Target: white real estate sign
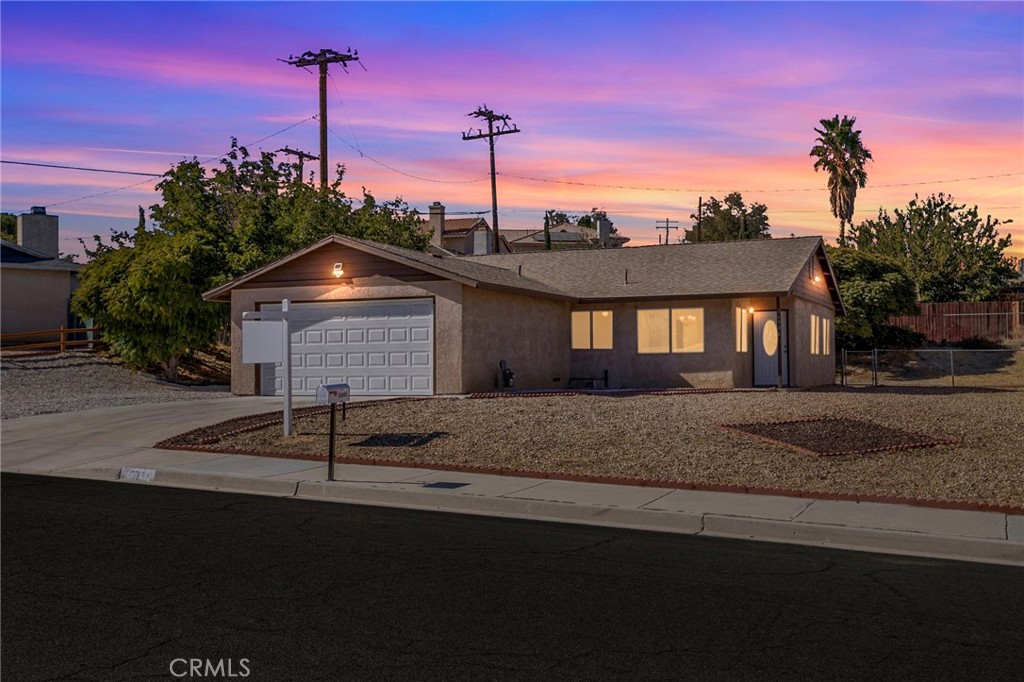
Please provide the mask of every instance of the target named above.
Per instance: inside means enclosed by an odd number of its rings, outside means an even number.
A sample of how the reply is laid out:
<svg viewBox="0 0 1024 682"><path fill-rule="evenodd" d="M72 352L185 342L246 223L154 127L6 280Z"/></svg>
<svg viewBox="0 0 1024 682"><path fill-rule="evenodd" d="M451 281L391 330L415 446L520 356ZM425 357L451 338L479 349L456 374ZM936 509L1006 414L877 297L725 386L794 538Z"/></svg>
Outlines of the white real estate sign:
<svg viewBox="0 0 1024 682"><path fill-rule="evenodd" d="M255 363L272 363L283 362L285 351L284 337L282 331L282 325L287 323L282 320L242 320L242 362L246 364Z"/></svg>

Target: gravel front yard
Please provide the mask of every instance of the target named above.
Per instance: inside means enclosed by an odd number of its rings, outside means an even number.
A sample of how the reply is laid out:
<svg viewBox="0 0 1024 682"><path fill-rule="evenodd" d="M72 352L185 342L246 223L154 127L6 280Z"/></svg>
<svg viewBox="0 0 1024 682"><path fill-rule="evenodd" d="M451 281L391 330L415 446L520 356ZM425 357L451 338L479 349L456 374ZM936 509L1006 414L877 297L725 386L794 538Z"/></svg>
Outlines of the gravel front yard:
<svg viewBox="0 0 1024 682"><path fill-rule="evenodd" d="M228 386L185 386L162 381L151 376L131 371L108 359L98 355L81 353L28 357L4 356L0 361L0 418L9 419L36 414L59 413L113 406L230 397Z"/></svg>
<svg viewBox="0 0 1024 682"><path fill-rule="evenodd" d="M813 391L614 396L554 396L501 399L438 399L355 405L346 421L338 420L337 453L339 457L547 472L767 488L1024 506L1024 393L1011 391L911 389L831 389ZM818 458L745 434L720 429L721 425L839 417L862 421L935 440L949 439L953 443L920 448ZM323 457L327 450L328 417L322 413L297 417L295 436L284 440L279 421L263 428L232 435L226 432L246 424L239 421L192 436L214 437L211 448ZM870 432L867 425L861 440L875 444L887 434ZM825 443L838 437L828 433L829 421L820 424ZM858 433L842 436L856 447Z"/></svg>

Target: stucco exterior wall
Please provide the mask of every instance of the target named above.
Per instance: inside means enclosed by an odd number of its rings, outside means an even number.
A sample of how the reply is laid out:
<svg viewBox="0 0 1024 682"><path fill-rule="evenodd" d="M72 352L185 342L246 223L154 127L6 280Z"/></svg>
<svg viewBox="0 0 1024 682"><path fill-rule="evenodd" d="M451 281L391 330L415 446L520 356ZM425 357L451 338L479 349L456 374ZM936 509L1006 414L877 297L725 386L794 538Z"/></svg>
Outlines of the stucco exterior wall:
<svg viewBox="0 0 1024 682"><path fill-rule="evenodd" d="M684 300L650 303L594 304L590 306L573 306L573 310L611 310L613 315L613 350L571 350L571 377L600 377L607 368L610 388L734 387L735 357L733 307L730 299L714 300ZM637 352L637 309L704 308L704 353L672 353L642 354Z"/></svg>
<svg viewBox="0 0 1024 682"><path fill-rule="evenodd" d="M70 271L21 268L5 264L0 271L0 333L7 334L58 329L67 323L68 303L72 292L79 282ZM33 341L45 341L44 336Z"/></svg>
<svg viewBox="0 0 1024 682"><path fill-rule="evenodd" d="M833 384L835 380L836 360L835 337L835 312L832 306L794 298L793 311L790 315L792 328L790 329L791 385L799 387L809 387ZM829 320L829 354L811 355L811 314Z"/></svg>
<svg viewBox="0 0 1024 682"><path fill-rule="evenodd" d="M569 377L570 319L568 303L480 289L465 287L463 291L463 337L462 344L463 391L494 391L498 386L499 362L504 359L516 375L516 388L556 388L566 386Z"/></svg>
<svg viewBox="0 0 1024 682"><path fill-rule="evenodd" d="M293 303L332 302L354 300L431 297L434 301L434 352L435 390L437 394L454 394L462 392L462 284L443 280L409 283L386 277L371 277L364 280L356 279L350 284L317 285L290 287L235 288L231 293L231 341L232 353L231 392L237 395L257 395L259 390L258 365L242 364L242 342L241 325L243 312L257 310L260 304L278 303L286 297Z"/></svg>

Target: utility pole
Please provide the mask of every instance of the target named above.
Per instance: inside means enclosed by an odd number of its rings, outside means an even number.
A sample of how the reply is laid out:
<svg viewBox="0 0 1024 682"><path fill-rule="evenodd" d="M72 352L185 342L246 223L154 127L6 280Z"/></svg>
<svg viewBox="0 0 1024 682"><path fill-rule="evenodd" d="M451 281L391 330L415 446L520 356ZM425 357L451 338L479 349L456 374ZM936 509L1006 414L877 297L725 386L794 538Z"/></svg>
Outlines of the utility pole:
<svg viewBox="0 0 1024 682"><path fill-rule="evenodd" d="M291 56L286 60L278 60L300 68L312 66L319 66L319 101L320 141L320 182L321 190L326 190L328 174L327 111L327 85L328 65L332 63L340 63L343 69L347 71L345 66L349 61L359 61L358 51L352 51L350 47L347 53L340 53L330 49L322 49L316 53L308 51L297 57Z"/></svg>
<svg viewBox="0 0 1024 682"><path fill-rule="evenodd" d="M656 229L660 230L665 229L665 245L669 245L669 229L678 230L678 221L666 219L662 221L656 221ZM660 234L659 236L659 244L660 242Z"/></svg>
<svg viewBox="0 0 1024 682"><path fill-rule="evenodd" d="M288 147L277 149L277 152L298 157L298 175L300 183L304 181L304 160L318 160L320 157L298 150L294 150Z"/></svg>
<svg viewBox="0 0 1024 682"><path fill-rule="evenodd" d="M493 253L499 253L499 237L497 207L496 180L494 145L494 140L497 136L521 132L514 123L510 123L510 116L496 113L484 105L467 115L487 121L487 130L486 134L481 128L477 128L475 134L473 128L463 134L463 141L485 138L489 140L492 201ZM495 122L499 122L498 130L495 130Z"/></svg>
<svg viewBox="0 0 1024 682"><path fill-rule="evenodd" d="M696 241L701 243L702 239L701 223L702 219L702 198L703 197L699 196L698 201L698 209L696 231Z"/></svg>

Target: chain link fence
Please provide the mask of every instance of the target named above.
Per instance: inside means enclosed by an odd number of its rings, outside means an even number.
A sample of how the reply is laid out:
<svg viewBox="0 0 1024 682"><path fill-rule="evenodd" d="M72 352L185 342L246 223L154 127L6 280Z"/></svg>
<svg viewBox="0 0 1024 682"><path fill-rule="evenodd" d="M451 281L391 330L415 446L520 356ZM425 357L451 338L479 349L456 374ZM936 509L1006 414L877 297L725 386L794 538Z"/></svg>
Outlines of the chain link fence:
<svg viewBox="0 0 1024 682"><path fill-rule="evenodd" d="M1024 388L1024 348L987 350L963 349L874 350L868 351L841 351L838 370L840 383L845 386L890 386Z"/></svg>

